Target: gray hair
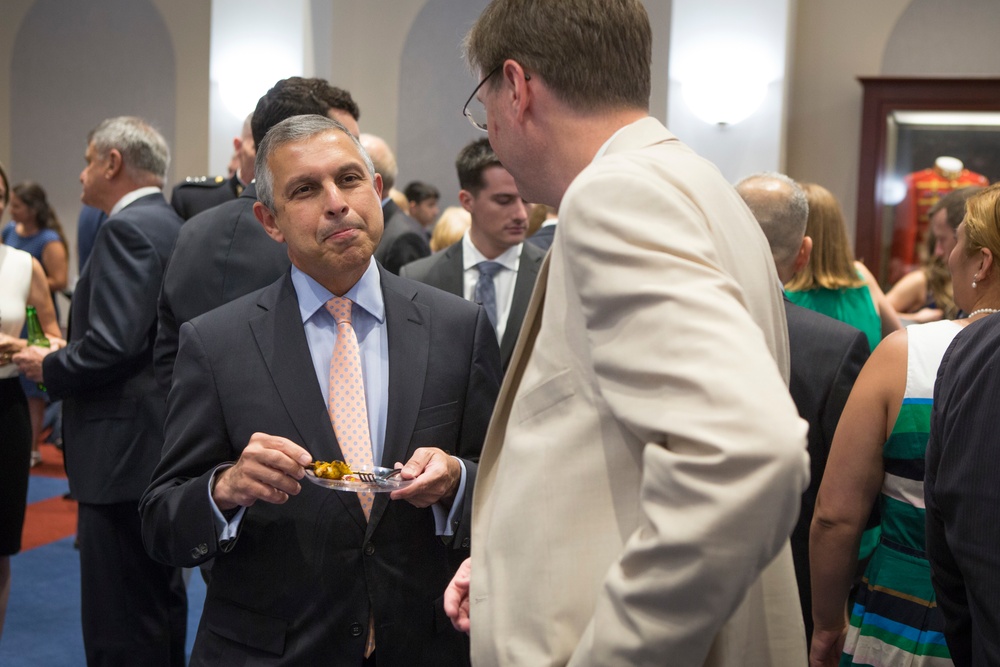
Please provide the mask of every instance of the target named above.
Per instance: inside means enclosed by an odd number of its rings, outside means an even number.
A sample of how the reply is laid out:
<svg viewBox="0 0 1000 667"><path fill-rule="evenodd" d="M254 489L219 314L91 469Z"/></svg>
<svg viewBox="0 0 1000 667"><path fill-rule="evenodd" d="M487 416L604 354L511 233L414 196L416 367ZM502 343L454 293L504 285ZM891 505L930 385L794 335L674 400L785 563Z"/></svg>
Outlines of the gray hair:
<svg viewBox="0 0 1000 667"><path fill-rule="evenodd" d="M113 149L118 150L122 156L123 166L126 174L137 182L146 182L152 180L148 177L152 175L157 186L163 186L170 160L170 153L166 141L157 130L140 118L128 116L122 116L103 120L88 136L88 143L92 143L97 155L103 158Z"/></svg>
<svg viewBox="0 0 1000 667"><path fill-rule="evenodd" d="M773 172L764 172L751 175L741 180L736 186L737 191L744 200L759 223L769 243L775 263L780 267L784 267L794 260L801 247L806 228L809 210L807 197L802 188L792 179L784 174ZM769 184L777 187L771 188L753 187L757 185L765 186Z"/></svg>
<svg viewBox="0 0 1000 667"><path fill-rule="evenodd" d="M373 187L376 173L371 159L357 138L353 136L347 128L338 121L319 115L297 115L284 120L269 129L257 149L255 165L257 199L270 210L274 212L273 175L269 166L269 159L275 151L286 144L305 140L329 131L339 131L346 135L355 146L365 162Z"/></svg>

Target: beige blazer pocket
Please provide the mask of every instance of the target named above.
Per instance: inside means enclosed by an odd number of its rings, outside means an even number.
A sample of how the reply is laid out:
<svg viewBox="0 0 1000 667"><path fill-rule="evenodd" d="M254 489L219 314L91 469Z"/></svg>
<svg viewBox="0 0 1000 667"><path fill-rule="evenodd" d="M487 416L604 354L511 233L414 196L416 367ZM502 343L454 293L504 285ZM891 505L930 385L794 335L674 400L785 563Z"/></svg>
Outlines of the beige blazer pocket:
<svg viewBox="0 0 1000 667"><path fill-rule="evenodd" d="M518 421L523 423L536 417L550 410L575 395L576 391L574 385L571 369L566 369L523 393L516 402Z"/></svg>

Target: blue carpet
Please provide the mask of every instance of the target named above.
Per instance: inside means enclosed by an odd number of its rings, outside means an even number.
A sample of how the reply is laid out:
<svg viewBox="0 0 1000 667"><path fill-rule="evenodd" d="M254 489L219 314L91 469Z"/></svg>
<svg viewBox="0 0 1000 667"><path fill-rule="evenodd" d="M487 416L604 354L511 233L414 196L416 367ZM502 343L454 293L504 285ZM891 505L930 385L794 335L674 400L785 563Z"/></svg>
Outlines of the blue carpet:
<svg viewBox="0 0 1000 667"><path fill-rule="evenodd" d="M79 667L85 664L80 613L79 556L73 545L74 538L70 537L19 554L11 558L12 584L5 626L0 643L0 664L4 667ZM189 607L187 642L187 651L189 656L204 602L206 588L199 572L192 571L188 585ZM29 487L29 503L64 494L68 488L66 480L32 476Z"/></svg>

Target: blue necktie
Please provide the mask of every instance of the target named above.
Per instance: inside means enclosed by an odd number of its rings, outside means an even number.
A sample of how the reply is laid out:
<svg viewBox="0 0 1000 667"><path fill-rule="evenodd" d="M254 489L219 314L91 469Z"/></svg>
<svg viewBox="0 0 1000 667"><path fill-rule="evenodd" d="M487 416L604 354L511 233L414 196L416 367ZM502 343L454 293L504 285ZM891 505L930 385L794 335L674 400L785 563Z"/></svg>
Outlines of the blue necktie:
<svg viewBox="0 0 1000 667"><path fill-rule="evenodd" d="M497 330L497 314L496 291L493 276L504 267L500 264L492 261L483 261L476 265L479 272L479 277L475 287L474 300L485 308L488 317L495 331Z"/></svg>

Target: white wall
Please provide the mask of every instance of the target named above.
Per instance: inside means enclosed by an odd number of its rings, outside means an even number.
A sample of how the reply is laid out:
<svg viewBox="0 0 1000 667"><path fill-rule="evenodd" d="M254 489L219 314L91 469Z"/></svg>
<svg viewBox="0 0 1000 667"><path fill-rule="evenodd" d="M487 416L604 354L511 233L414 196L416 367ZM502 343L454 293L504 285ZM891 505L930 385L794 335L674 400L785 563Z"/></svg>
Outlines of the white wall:
<svg viewBox="0 0 1000 667"><path fill-rule="evenodd" d="M670 79L667 110L667 125L671 131L700 154L716 164L731 183L751 173L762 171L782 171L784 167L783 147L788 29L792 8L789 0L759 0L749 3L738 0L674 0L671 28L669 66ZM696 115L685 98L684 87L713 81L712 87L729 102L739 95L737 89L747 81L758 77L764 96L762 104L752 115L738 123L725 125L711 124Z"/></svg>

